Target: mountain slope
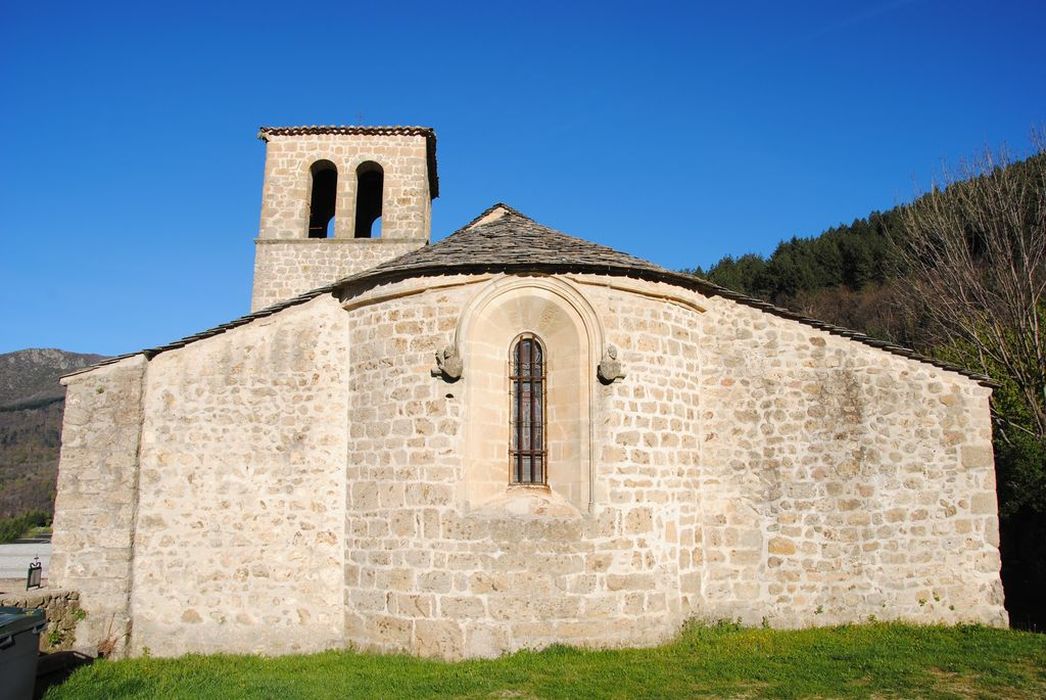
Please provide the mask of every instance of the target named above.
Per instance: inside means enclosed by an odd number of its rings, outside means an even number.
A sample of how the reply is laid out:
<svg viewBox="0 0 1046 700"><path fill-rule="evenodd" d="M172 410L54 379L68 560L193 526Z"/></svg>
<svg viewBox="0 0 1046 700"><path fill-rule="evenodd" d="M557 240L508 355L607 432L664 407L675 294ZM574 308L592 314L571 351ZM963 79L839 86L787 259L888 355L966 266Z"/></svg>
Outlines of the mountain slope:
<svg viewBox="0 0 1046 700"><path fill-rule="evenodd" d="M53 509L64 401L64 388L57 382L60 376L103 359L102 355L73 353L52 349L29 349L0 355L0 518L20 515L36 509L50 514Z"/></svg>

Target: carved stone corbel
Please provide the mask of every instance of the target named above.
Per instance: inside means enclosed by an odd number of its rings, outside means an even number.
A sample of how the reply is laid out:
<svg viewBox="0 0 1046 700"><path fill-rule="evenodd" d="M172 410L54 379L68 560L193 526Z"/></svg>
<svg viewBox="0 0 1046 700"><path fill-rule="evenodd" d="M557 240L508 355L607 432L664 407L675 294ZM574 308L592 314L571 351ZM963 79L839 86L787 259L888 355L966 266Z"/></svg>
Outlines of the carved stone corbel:
<svg viewBox="0 0 1046 700"><path fill-rule="evenodd" d="M622 364L618 358L618 353L617 348L613 345L608 345L602 358L597 367L597 376L602 383L609 385L618 379L622 379L626 377Z"/></svg>
<svg viewBox="0 0 1046 700"><path fill-rule="evenodd" d="M463 362L454 345L450 344L443 349L435 353L436 367L431 370L432 377L442 377L446 382L451 383L455 382L462 376L463 368Z"/></svg>

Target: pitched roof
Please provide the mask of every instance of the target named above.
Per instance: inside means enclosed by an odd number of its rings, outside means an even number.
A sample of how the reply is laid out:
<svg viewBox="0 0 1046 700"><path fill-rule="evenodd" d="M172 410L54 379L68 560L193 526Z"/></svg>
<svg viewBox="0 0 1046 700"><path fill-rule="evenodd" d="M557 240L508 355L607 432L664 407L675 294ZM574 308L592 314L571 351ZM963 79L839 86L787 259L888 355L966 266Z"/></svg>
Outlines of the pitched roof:
<svg viewBox="0 0 1046 700"><path fill-rule="evenodd" d="M999 386L986 376L918 354L912 350L850 330L809 318L761 300L724 288L692 275L671 271L650 262L605 246L580 239L541 225L505 204L498 203L489 208L468 224L437 243L417 249L379 265L219 326L169 344L113 358L93 367L112 363L135 354L144 354L148 357L206 338L326 294L338 294L412 277L493 272L587 273L631 277L671 284L709 296L717 296L897 355L962 375L990 387Z"/></svg>
<svg viewBox="0 0 1046 700"><path fill-rule="evenodd" d="M439 197L439 187L436 157L436 133L431 127L413 126L314 125L310 126L260 127L257 135L259 139L268 142L270 136L333 135L360 135L375 136L396 135L419 136L426 138L426 152L430 192L433 199Z"/></svg>
<svg viewBox="0 0 1046 700"><path fill-rule="evenodd" d="M538 223L505 204L498 203L489 208L464 227L436 243L410 252L363 272L340 280L338 284L349 284L358 278L367 278L414 271L443 270L491 271L508 269L530 269L594 267L598 271L606 268L621 267L633 270L668 271L653 263L602 245L571 236Z"/></svg>

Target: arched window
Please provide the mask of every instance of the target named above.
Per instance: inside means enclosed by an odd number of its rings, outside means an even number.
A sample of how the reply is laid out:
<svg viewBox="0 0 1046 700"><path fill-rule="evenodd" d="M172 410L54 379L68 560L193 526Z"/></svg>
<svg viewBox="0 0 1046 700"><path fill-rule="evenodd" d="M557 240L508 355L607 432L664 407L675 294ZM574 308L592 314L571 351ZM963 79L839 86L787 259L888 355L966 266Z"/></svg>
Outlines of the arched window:
<svg viewBox="0 0 1046 700"><path fill-rule="evenodd" d="M512 482L522 484L546 484L547 455L545 447L545 362L544 351L538 339L531 334L524 334L517 339L512 351L510 375L511 387L511 443L510 447Z"/></svg>
<svg viewBox="0 0 1046 700"><path fill-rule="evenodd" d="M377 233L372 231L374 222L380 219L382 215L383 181L383 170L380 165L372 161L368 161L361 164L357 169L357 182L355 224L355 238L368 238L380 236L380 223Z"/></svg>
<svg viewBox="0 0 1046 700"><path fill-rule="evenodd" d="M329 225L334 217L338 176L336 166L329 160L320 160L313 164L310 169L312 184L308 233L308 238L327 238L329 234Z"/></svg>

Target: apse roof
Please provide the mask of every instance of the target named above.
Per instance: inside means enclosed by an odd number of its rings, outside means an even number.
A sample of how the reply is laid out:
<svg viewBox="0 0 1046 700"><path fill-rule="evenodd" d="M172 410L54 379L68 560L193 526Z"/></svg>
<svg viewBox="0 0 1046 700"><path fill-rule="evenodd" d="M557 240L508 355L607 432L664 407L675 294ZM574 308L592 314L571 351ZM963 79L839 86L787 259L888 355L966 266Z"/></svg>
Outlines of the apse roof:
<svg viewBox="0 0 1046 700"><path fill-rule="evenodd" d="M438 242L412 251L374 267L221 325L168 344L111 359L67 376L71 376L137 354L150 357L226 331L326 294L343 295L354 290L413 277L491 272L510 273L586 273L638 278L687 288L709 297L720 297L900 356L960 374L987 386L997 386L986 376L921 355L912 350L850 330L813 319L755 298L724 288L692 275L668 270L653 263L599 244L577 238L542 225L505 204L498 203L487 209L470 223Z"/></svg>
<svg viewBox="0 0 1046 700"><path fill-rule="evenodd" d="M668 271L653 263L608 247L566 234L538 223L505 204L499 203L489 208L468 224L435 244L423 247L381 264L372 269L346 278L340 282L347 284L358 278L402 272L447 268L459 269L464 266L470 271L480 269L500 270L510 268L584 267L599 270L612 267L663 272Z"/></svg>

